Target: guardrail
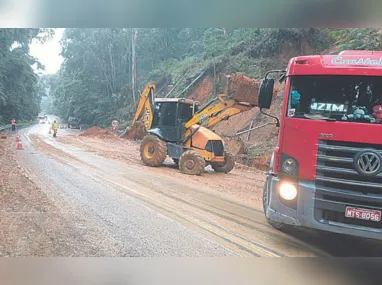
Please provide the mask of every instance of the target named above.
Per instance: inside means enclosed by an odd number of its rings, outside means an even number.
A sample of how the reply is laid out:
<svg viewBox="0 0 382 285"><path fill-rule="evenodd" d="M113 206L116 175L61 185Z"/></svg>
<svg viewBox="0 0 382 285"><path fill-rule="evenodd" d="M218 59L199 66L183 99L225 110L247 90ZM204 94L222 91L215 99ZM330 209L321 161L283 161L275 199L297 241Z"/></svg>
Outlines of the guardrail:
<svg viewBox="0 0 382 285"><path fill-rule="evenodd" d="M16 131L20 129L24 128L33 124L34 123L20 123L16 125ZM9 124L10 125L0 126L0 132L6 131L8 131L6 130L11 131L12 126L13 125Z"/></svg>
<svg viewBox="0 0 382 285"><path fill-rule="evenodd" d="M0 132L10 129L11 129L11 125L7 125L3 126L0 126Z"/></svg>

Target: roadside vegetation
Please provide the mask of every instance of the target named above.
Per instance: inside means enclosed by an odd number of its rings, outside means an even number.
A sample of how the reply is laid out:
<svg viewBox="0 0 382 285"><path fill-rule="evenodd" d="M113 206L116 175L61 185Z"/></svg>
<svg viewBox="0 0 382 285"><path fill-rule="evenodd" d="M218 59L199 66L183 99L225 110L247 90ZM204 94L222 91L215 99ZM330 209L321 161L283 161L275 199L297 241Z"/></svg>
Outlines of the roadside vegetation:
<svg viewBox="0 0 382 285"><path fill-rule="evenodd" d="M52 36L53 30L49 29L0 29L0 125L9 124L12 117L20 121L28 121L34 119L39 112L41 97L46 94L40 83L39 76L34 72L33 65L36 71L44 68L36 59L29 55L29 45L33 39L35 39L43 42Z"/></svg>
<svg viewBox="0 0 382 285"><path fill-rule="evenodd" d="M140 90L149 82L157 83L158 96L167 95L171 85L176 87L171 96L187 96L196 85L189 85L199 76L198 82L207 76L213 77L214 87L209 97L223 90L218 75L236 72L241 72L253 78L261 78L268 69L285 67L290 57L304 54L329 52L346 49L367 49L380 50L382 41L381 29L317 29L313 28L299 29L268 29L246 28L233 29L215 28L169 28L127 29L66 29L62 41L62 55L65 61L56 75L38 75L33 71L44 68L37 60L29 55L29 45L33 39L45 41L55 32L51 29L0 29L0 50L0 124L5 124L13 117L23 120L33 120L41 110L54 113L65 119L72 117L78 118L81 124L105 126L113 119L119 119L123 124L127 124L134 113ZM132 87L133 69L133 46L135 47L136 71L136 85Z"/></svg>

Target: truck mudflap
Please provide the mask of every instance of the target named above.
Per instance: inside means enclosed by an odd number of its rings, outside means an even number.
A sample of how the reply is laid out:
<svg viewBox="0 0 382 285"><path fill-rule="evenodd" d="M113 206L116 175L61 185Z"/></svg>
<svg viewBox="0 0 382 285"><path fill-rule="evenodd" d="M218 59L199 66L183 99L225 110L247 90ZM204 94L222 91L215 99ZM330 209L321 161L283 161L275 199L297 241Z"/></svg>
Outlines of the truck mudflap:
<svg viewBox="0 0 382 285"><path fill-rule="evenodd" d="M289 207L283 204L279 198L278 191L280 180L278 177L273 176L269 176L266 185L269 199L267 208L265 212L267 218L272 221L292 226L299 226L336 233L343 234L372 239L382 240L382 230L378 228L373 228L356 225L337 222L327 221L323 219L316 219L314 214L315 210L315 191L316 193L315 183L310 181L300 181L298 185L297 208L295 209Z"/></svg>

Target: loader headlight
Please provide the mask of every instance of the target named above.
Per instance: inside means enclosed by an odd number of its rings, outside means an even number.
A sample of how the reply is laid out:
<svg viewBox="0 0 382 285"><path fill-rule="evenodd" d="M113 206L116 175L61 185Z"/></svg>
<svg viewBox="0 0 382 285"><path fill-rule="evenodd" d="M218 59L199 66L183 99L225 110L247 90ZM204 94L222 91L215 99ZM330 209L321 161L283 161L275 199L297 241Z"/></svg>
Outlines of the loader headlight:
<svg viewBox="0 0 382 285"><path fill-rule="evenodd" d="M294 200L297 196L297 190L296 186L288 182L284 182L280 184L279 193L281 198L288 201Z"/></svg>

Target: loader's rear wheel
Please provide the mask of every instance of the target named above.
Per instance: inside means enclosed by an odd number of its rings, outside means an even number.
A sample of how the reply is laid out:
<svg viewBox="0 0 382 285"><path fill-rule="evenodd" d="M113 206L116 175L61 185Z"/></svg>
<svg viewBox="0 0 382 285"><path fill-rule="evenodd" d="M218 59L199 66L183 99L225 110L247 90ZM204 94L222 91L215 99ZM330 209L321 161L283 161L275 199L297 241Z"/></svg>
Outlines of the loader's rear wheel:
<svg viewBox="0 0 382 285"><path fill-rule="evenodd" d="M187 150L189 151L184 152L180 158L179 161L179 167L181 172L186 174L193 175L201 175L203 172L206 165L205 162L204 158L197 152L192 150Z"/></svg>
<svg viewBox="0 0 382 285"><path fill-rule="evenodd" d="M140 148L140 153L141 159L145 165L151 166L154 167L160 166L165 160L167 155L167 144L159 138L153 135L147 135L142 141Z"/></svg>
<svg viewBox="0 0 382 285"><path fill-rule="evenodd" d="M235 160L233 156L233 155L228 152L224 152L224 156L225 160L224 163L211 163L211 165L215 172L219 172L228 173L234 168L235 164Z"/></svg>

